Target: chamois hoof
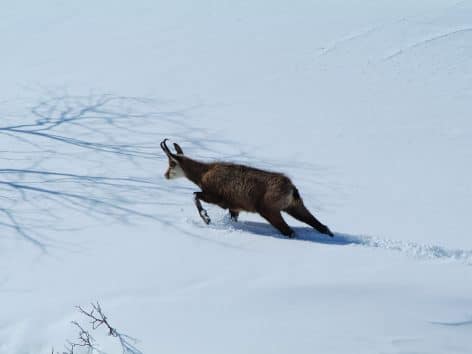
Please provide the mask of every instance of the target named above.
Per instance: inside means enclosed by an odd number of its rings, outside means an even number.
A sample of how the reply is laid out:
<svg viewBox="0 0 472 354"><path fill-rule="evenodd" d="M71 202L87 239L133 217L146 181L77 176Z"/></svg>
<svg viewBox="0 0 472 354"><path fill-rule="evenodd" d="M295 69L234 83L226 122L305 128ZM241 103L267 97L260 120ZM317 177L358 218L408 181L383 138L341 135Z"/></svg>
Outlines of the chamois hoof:
<svg viewBox="0 0 472 354"><path fill-rule="evenodd" d="M205 223L206 225L210 224L211 220L208 215L206 211L207 210L202 210L199 212L200 216Z"/></svg>
<svg viewBox="0 0 472 354"><path fill-rule="evenodd" d="M334 235L328 227L324 225L320 226L318 226L315 228L319 233L330 236L330 237L334 237Z"/></svg>
<svg viewBox="0 0 472 354"><path fill-rule="evenodd" d="M289 238L293 238L295 237L295 233L294 231L290 229L291 230L283 230L285 231L280 230L281 233L285 236Z"/></svg>

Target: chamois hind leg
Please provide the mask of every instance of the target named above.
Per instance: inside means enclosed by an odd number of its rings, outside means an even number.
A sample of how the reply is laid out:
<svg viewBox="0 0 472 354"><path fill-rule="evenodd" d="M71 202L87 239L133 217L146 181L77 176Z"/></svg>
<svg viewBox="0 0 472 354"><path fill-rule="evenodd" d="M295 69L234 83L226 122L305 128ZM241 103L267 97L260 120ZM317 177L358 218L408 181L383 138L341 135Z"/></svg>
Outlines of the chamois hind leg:
<svg viewBox="0 0 472 354"><path fill-rule="evenodd" d="M282 217L282 216L279 210L258 210L259 214L265 218L271 224L276 228L284 235L289 237L293 237L294 232L293 231L288 225Z"/></svg>
<svg viewBox="0 0 472 354"><path fill-rule="evenodd" d="M229 212L231 220L235 221L236 223L238 220L239 212L231 209L230 208Z"/></svg>
<svg viewBox="0 0 472 354"><path fill-rule="evenodd" d="M334 236L330 229L325 225L323 224L313 216L307 208L306 208L301 200L295 200L289 207L283 210L293 217L311 226L316 229L320 233L328 235L332 237Z"/></svg>

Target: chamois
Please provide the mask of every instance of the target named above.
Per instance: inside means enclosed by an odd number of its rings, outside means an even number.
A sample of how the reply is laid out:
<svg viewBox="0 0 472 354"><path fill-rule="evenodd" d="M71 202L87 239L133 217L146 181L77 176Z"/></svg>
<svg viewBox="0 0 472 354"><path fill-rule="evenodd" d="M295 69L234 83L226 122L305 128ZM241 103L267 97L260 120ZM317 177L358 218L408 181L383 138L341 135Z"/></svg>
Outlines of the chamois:
<svg viewBox="0 0 472 354"><path fill-rule="evenodd" d="M285 212L297 219L311 226L321 233L333 236L329 228L316 219L304 205L303 201L298 191L289 178L280 173L270 172L242 165L224 162L206 163L194 160L184 155L183 150L178 144L173 143L176 153L172 153L166 145L167 138L159 144L168 157L169 166L164 175L166 179L174 179L180 177L185 177L200 187L202 191L194 192L194 201L200 216L207 225L211 222L206 210L201 206L201 200L205 202L215 204L224 209L228 209L232 219L236 221L240 211L257 212L282 233L289 237L293 237L293 231L282 218L281 211Z"/></svg>

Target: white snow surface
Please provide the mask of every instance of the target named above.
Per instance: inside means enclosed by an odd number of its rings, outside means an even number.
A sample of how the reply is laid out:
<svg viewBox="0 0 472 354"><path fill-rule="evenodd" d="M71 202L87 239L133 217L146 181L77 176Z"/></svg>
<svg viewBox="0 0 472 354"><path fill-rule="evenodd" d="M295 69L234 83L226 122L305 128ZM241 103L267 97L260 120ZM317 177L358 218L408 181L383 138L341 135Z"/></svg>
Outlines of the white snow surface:
<svg viewBox="0 0 472 354"><path fill-rule="evenodd" d="M3 2L0 11L1 74L0 89L0 354L50 353L78 335L70 320L84 320L73 306L99 301L113 325L139 340L137 347L144 353L472 353L472 238L470 223L472 199L472 2L452 0L214 1L30 1ZM227 160L282 172L291 177L311 211L336 233L332 240L287 216L298 236L287 240L258 215L242 213L237 224L220 208L205 204L213 224L204 225L191 199L198 187L185 180L167 181L163 177L168 161L158 146L163 137L179 143L187 155L202 160ZM106 353L120 353L120 347L99 328L93 333Z"/></svg>

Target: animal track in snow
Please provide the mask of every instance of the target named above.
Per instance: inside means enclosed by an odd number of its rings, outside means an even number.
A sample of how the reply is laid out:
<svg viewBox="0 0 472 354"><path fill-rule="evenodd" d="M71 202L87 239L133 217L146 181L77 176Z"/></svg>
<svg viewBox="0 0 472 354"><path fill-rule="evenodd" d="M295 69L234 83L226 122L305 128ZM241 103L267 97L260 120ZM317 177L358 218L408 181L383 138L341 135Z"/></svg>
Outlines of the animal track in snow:
<svg viewBox="0 0 472 354"><path fill-rule="evenodd" d="M463 29L458 29L441 34L430 37L414 43L398 50L391 54L383 58L383 61L389 61L394 58L399 56L410 50L426 45L430 43L438 41L459 34L463 33L472 32L472 28L461 28Z"/></svg>

